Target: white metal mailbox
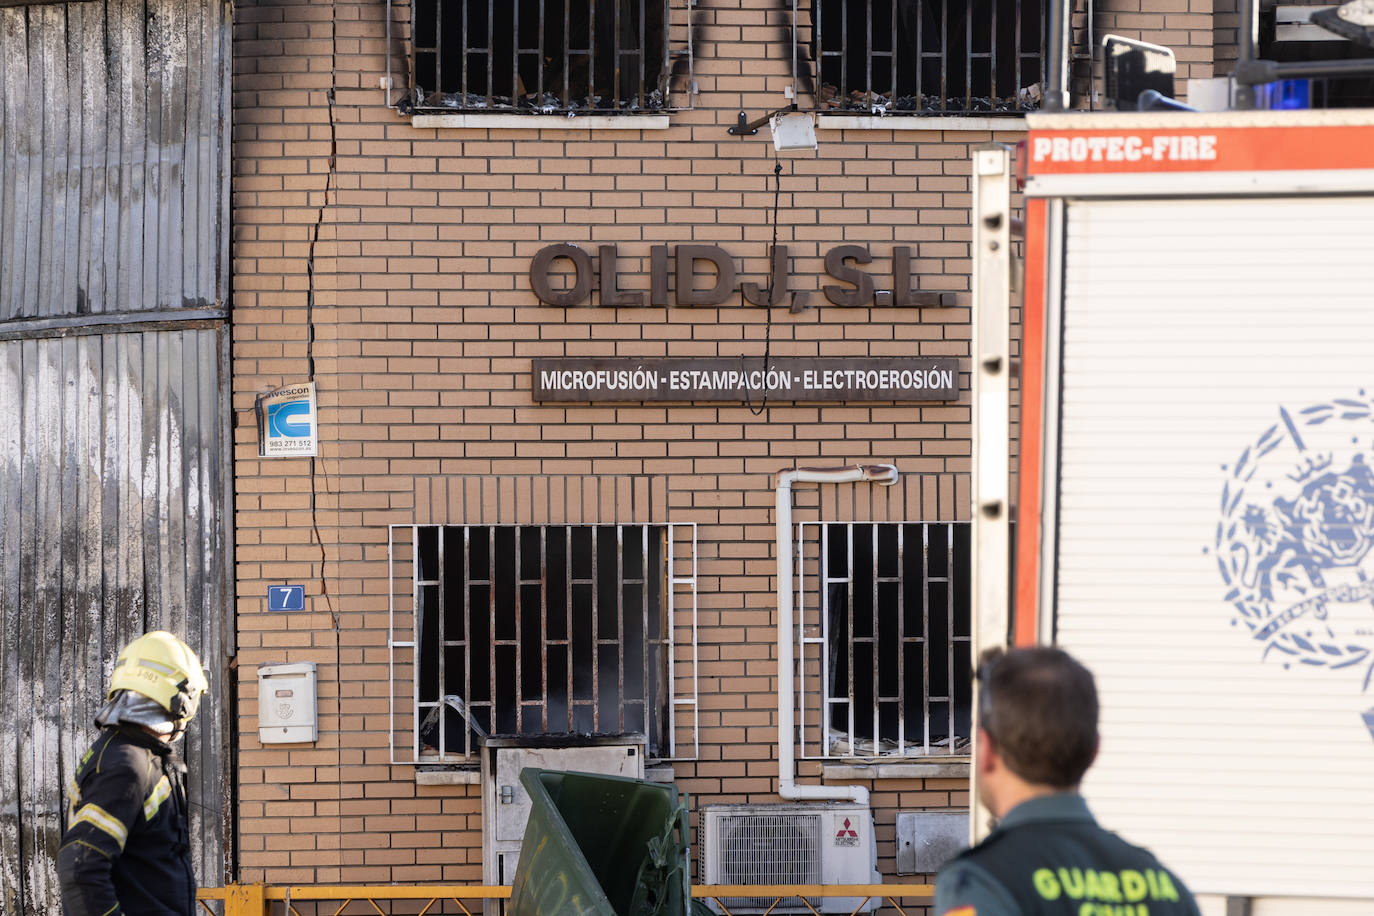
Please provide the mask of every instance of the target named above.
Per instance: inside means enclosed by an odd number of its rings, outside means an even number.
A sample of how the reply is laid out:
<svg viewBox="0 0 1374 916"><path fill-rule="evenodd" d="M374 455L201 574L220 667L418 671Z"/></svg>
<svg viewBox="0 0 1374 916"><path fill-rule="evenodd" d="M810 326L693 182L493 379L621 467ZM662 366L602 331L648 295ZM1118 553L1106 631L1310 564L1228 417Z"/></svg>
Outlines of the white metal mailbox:
<svg viewBox="0 0 1374 916"><path fill-rule="evenodd" d="M259 666L258 671L259 693L258 719L259 723L259 739L262 744L307 743L317 741L317 714L316 664L312 662Z"/></svg>

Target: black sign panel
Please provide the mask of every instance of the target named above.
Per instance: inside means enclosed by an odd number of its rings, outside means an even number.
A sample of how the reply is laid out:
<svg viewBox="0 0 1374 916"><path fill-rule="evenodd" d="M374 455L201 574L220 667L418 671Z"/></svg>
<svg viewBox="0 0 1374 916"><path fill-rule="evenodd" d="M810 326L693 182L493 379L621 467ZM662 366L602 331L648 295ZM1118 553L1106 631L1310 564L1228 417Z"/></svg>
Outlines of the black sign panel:
<svg viewBox="0 0 1374 916"><path fill-rule="evenodd" d="M662 359L533 359L532 393L534 401L736 401L768 399L779 401L953 401L959 397L959 360L954 357L914 357L906 358L771 358L765 367L762 358Z"/></svg>

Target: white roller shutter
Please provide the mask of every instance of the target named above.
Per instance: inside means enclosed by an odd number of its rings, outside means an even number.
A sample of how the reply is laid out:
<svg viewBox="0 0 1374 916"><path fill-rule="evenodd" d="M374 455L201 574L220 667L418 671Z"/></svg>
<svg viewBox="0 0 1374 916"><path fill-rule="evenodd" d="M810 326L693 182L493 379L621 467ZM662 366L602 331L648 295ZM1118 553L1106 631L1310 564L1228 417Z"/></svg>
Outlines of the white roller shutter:
<svg viewBox="0 0 1374 916"><path fill-rule="evenodd" d="M1103 702L1103 747L1084 791L1103 824L1156 851L1200 893L1374 898L1374 737L1361 714L1374 708L1374 689L1364 689L1374 657L1374 555L1374 493L1364 473L1374 462L1374 200L1366 198L1091 202L1067 205L1056 613L1058 641L1095 670Z"/></svg>

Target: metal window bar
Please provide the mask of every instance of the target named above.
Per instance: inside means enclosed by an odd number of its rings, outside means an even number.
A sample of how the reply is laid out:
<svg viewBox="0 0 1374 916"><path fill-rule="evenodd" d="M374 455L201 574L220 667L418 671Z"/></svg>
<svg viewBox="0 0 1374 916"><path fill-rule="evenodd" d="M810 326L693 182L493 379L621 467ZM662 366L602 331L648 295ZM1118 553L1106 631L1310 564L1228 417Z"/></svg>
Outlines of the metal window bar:
<svg viewBox="0 0 1374 916"><path fill-rule="evenodd" d="M497 699L499 695L497 676L501 666L497 646L510 645L510 641L501 641L498 635L497 584L495 573L496 551L496 530L487 526L486 548L487 552L487 579L465 578L463 585L467 591L463 619L465 630L470 630L472 615L480 613L480 590L485 589L488 619L487 626L487 692L485 701L469 701L470 707L485 713L490 732L499 733ZM465 526L463 533L465 544L465 559L471 558L470 540L473 528ZM465 660L470 660L477 641L475 636L465 648ZM519 698L517 676L515 687L515 700L518 720ZM447 745L440 743L441 752ZM471 669L471 664L465 664L465 669ZM520 590L517 581L516 594Z"/></svg>
<svg viewBox="0 0 1374 916"><path fill-rule="evenodd" d="M388 535L389 573L393 583L390 616L392 681L395 685L396 650L410 650L414 732L411 743L412 763L471 758L475 735L497 734L646 733L657 757L677 758L679 708L690 709L693 758L697 751L697 698L695 525L681 550L683 525L647 525L461 526L424 525L392 526ZM398 639L395 606L398 550L408 546L411 613L409 639ZM564 587L566 632L562 639L549 636L548 587L561 572ZM477 613L487 618L485 695L474 695L474 654L483 650L470 625ZM537 640L540 696L531 696L526 687L526 669ZM575 679L580 644L589 650L591 670L590 692ZM560 529L565 550L560 571L550 563L549 534ZM462 540L462 583L450 581L453 536ZM679 696L679 654L691 662L690 696ZM550 655L567 669L561 691L550 692ZM679 588L691 590L690 618L682 622L676 605ZM638 550L638 570L628 568L626 528ZM437 717L437 738L428 745L422 726ZM566 721L553 721L550 701L567 708ZM529 550L538 550L538 575L531 575ZM578 571L575 552L586 547L586 565ZM615 563L605 566L602 551L615 548ZM502 552L514 559L512 569L497 565ZM679 630L690 631L690 645L680 645ZM661 701L668 709L668 722L663 722L657 709ZM445 705L460 713L456 725L451 723ZM616 668L612 685L602 682L610 667ZM499 628L506 618L514 618L514 630ZM389 714L395 735L394 689ZM486 572L476 568L477 555L486 559ZM637 658L630 660L631 639L637 644ZM533 528L539 531L531 544L525 540ZM462 664L461 678L452 671L452 664ZM677 567L690 562L689 576ZM538 593L540 608L528 606ZM639 592L633 605L626 596ZM461 742L451 730L461 728ZM632 628L627 614L638 618Z"/></svg>
<svg viewBox="0 0 1374 916"><path fill-rule="evenodd" d="M964 19L965 26L964 45L964 52L966 64L964 68L965 83L964 88L964 110L971 110L973 93L973 65L976 58L973 42L973 16L968 14L972 10L967 10ZM989 96L993 95L994 87L989 86ZM995 9L995 2L992 7Z"/></svg>
<svg viewBox="0 0 1374 916"><path fill-rule="evenodd" d="M875 53L873 25L873 0L866 0L864 40L868 52L865 56L865 104L871 105L873 101L873 85L872 72Z"/></svg>
<svg viewBox="0 0 1374 916"><path fill-rule="evenodd" d="M585 579L580 582L574 579L574 585L582 584L591 586L591 595L592 617L590 622L592 650L591 654L592 668L592 684L599 688L601 682L600 675L600 624L599 615L600 607L597 570L598 553L594 540L591 555L592 575L589 580ZM591 704L592 718L592 732L601 733L600 712L600 703L595 701L598 692L594 690ZM576 693L570 695L570 705L577 705ZM569 576L572 577L571 569L573 565L570 558L569 565ZM587 705L585 700L582 705Z"/></svg>
<svg viewBox="0 0 1374 916"><path fill-rule="evenodd" d="M683 84L690 88L690 66L694 37L690 23L690 0L602 0L585 0L585 16L574 16L572 0L411 0L410 7L410 104L417 110L470 111L608 111L667 110L674 59L685 55L673 50L674 11L681 9L680 41L684 43L689 77ZM563 26L549 60L550 16ZM653 86L648 84L650 55L660 57ZM387 1L387 26L389 31L392 0ZM388 74L391 68L388 44Z"/></svg>
<svg viewBox="0 0 1374 916"><path fill-rule="evenodd" d="M622 71L622 54L633 54L633 52L622 52L621 39L623 34L621 18L622 4L615 2L613 20L613 41L612 68L613 106L618 109L622 107L622 93L624 89L621 79Z"/></svg>
<svg viewBox="0 0 1374 916"><path fill-rule="evenodd" d="M427 663L416 651L421 605L439 606L437 594L425 596L424 589L437 590L437 574L421 575L417 571L428 550L438 569L438 540L423 541L421 532L437 532L450 517L467 517L531 529L546 525L538 546L526 542L521 551L548 554L550 543L569 547L574 529L603 524L603 518L628 515L633 523L667 531L668 554L653 559L662 578L654 582L658 597L649 596L649 607L668 608L649 643L660 708L644 712L656 735L669 726L671 759L693 760L699 754L697 618L696 526L691 523L655 523L655 516L666 512L670 496L665 479L653 476L589 477L582 475L541 475L497 478L483 474L416 479L417 522L388 527L388 663L389 669L388 718L392 763L439 763L432 755L420 760L419 740L410 727L416 720L399 718L401 710L416 708L415 666ZM560 595L568 610L562 616L565 630L574 622L568 597L570 585L547 580L538 587L543 604L538 619L527 622L534 628L553 625L545 610L558 604L550 599ZM473 714L461 697L453 694L429 699L429 715L440 713L440 702L466 718ZM469 563L462 577L472 579L472 531L488 532L486 527L469 528L468 550L451 543L444 546L445 565L460 552ZM487 637L461 628L473 622L466 617L448 648L489 644ZM573 671L570 667L554 690L574 693ZM472 668L464 672L462 695L472 699ZM453 662L445 656L446 678L453 678ZM540 672L538 688L532 681L526 694L539 690L546 672ZM451 580L446 580L445 605L452 597ZM567 708L561 711L570 731L573 724ZM541 636L530 633L526 647ZM524 590L533 590L529 573ZM446 727L468 729L462 722ZM491 546L480 553L489 560ZM479 617L489 627L490 614ZM532 603L534 593L522 597Z"/></svg>
<svg viewBox="0 0 1374 916"><path fill-rule="evenodd" d="M596 87L596 69L595 65L596 59L596 0L588 0L589 10L588 35L588 46L586 50L588 70L588 87L587 98L589 107L596 107L597 94Z"/></svg>
<svg viewBox="0 0 1374 916"><path fill-rule="evenodd" d="M956 530L967 522L916 523L804 522L798 524L798 641L801 745L803 758L948 755L961 753L957 707L971 696L971 684L960 684L960 673L970 670L956 661L972 652L966 621L970 610L956 604L955 570L958 563ZM847 604L841 624L846 675L843 695L832 692L832 586L842 586ZM861 733L859 716L870 711L857 709L857 679L865 667L870 667L871 727L867 736ZM884 661L879 648L884 613L896 613L896 658ZM868 591L871 615L869 635L855 636L856 598L861 588ZM921 697L907 693L907 659L918 650L921 658ZM870 557L863 569L855 568L856 530L867 529ZM897 575L881 575L880 556L884 539L893 544ZM837 575L830 569L833 537L843 538L844 571ZM907 632L907 602L919 602L921 632ZM921 553L918 565L907 556L907 534L919 532ZM836 710L844 711L846 734L832 742L831 732ZM943 678L932 683L931 652L943 656ZM881 687L889 666L894 668L896 692L884 693ZM931 568L932 538L936 538L944 561L939 568ZM856 664L856 646L864 647L872 665ZM884 584L895 590L895 608L882 599ZM942 586L943 599L938 607L931 603L932 586ZM919 735L911 735L908 728L918 708L920 712ZM882 709L895 710L895 725L884 726ZM939 614L943 639L932 633L933 614ZM806 570L815 564L815 586L808 591ZM932 722L943 726L940 742L932 735ZM919 582L908 581L908 569L916 565ZM816 669L814 692L809 685L808 667ZM808 610L807 598L815 591L814 612ZM859 749L871 742L871 753Z"/></svg>
<svg viewBox="0 0 1374 916"><path fill-rule="evenodd" d="M949 0L941 0L941 15L939 29L940 33L939 38L940 92L938 104L941 110L946 109L949 96L949 27L950 17Z"/></svg>
<svg viewBox="0 0 1374 916"><path fill-rule="evenodd" d="M511 5L487 0L487 44L479 47L471 43L472 28L470 12L480 0L466 0L461 11L445 10L455 0L432 0L400 4L387 0L387 74L393 73L391 43L393 5L403 6L409 15L411 56L410 79L412 90L394 102L389 88L385 91L389 105L405 100L411 107L421 109L516 109L529 106L544 111L559 110L544 99L547 84L544 64L548 23L548 0L526 0ZM615 12L619 25L617 58L635 57L633 83L621 78L622 87L610 98L607 110L668 109L668 82L676 61L686 59L688 78L683 84L689 90L693 37L684 0L678 0L680 8L659 0L620 0ZM493 83L501 64L496 57L498 43L502 54L507 53L503 36L497 36L494 10L510 10L509 46L511 95L501 96ZM560 61L565 83L561 107L565 110L584 106L585 99L572 99L566 64L572 55L592 56L591 41L587 50L570 47L570 7L564 3L564 54ZM472 91L468 56L479 53L485 57L486 92L478 103ZM517 96L516 87L525 88L521 74L522 61L533 81L535 93L527 106ZM533 47L520 44L521 18L533 18L537 23ZM654 91L647 88L649 40L660 60ZM449 18L456 14L462 39L443 41ZM651 33L646 12L656 8L663 21L656 21ZM624 27L624 18L632 18L638 23L638 34ZM673 50L673 30L677 30L683 50ZM623 8L639 11L638 17L625 17ZM624 65L618 58L615 64L624 76Z"/></svg>
<svg viewBox="0 0 1374 916"><path fill-rule="evenodd" d="M694 760L699 757L699 700L698 691L699 675L697 646L698 642L698 578L696 545L697 531L696 523L668 523L668 541L666 597L668 608L667 637L667 659L669 738L668 759ZM691 691L689 696L678 696L677 689L678 624L677 591L680 586L688 589L691 599L691 610L689 624L690 641ZM690 711L691 721L692 751L690 755L679 755L677 743L679 724L679 706ZM678 575L678 567L681 562L676 547L683 542L680 532L687 533L689 568L686 575Z"/></svg>
<svg viewBox="0 0 1374 916"><path fill-rule="evenodd" d="M823 110L861 110L872 113L953 114L1014 114L1038 108L1046 58L1045 0L992 0L985 10L962 0L810 0L812 59L817 62L817 105ZM1028 17L1040 25L1034 35L1026 35L1022 26ZM888 23L889 44L880 23Z"/></svg>
<svg viewBox="0 0 1374 916"><path fill-rule="evenodd" d="M565 632L566 646L571 647L571 640L574 630L573 607L573 577L569 574L565 579ZM573 703L574 692L574 667L570 662L565 668L566 676L567 714L567 727L571 732L574 726L575 714ZM571 559L573 555L572 527L565 527L565 557L571 570Z"/></svg>
<svg viewBox="0 0 1374 916"><path fill-rule="evenodd" d="M924 614L921 619L921 656L923 664L921 672L921 691L923 695L930 696L930 614ZM921 579L923 585L930 581L930 529L921 531ZM923 746L930 747L930 718L927 714L923 724L922 741ZM929 600L930 588L922 588L922 596Z"/></svg>
<svg viewBox="0 0 1374 916"><path fill-rule="evenodd" d="M571 32L571 5L566 2L563 6L564 15L562 35L563 39L562 58L564 64L562 68L563 82L561 96L563 107L567 108L570 104L570 91L569 76L570 68L567 64L570 60L570 49L569 45Z"/></svg>
<svg viewBox="0 0 1374 916"><path fill-rule="evenodd" d="M468 94L470 83L468 67L469 63L469 50L470 19L468 6L465 2L462 13L462 33L459 93L465 99ZM441 27L437 32L436 50L442 53L443 39L443 32ZM438 67L442 76L443 55L438 53ZM439 79L436 83L436 91L442 91L445 84ZM438 0L439 15L441 24L443 4L442 0Z"/></svg>

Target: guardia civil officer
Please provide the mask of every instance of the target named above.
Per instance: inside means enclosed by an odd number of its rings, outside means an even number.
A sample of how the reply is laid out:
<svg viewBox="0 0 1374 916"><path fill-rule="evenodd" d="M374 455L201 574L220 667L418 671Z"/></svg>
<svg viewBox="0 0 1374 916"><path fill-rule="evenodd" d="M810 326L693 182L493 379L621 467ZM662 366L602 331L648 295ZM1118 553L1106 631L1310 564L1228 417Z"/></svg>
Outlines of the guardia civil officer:
<svg viewBox="0 0 1374 916"><path fill-rule="evenodd" d="M135 639L119 652L106 701L95 717L100 733L80 760L69 794L66 827L57 859L63 909L68 916L191 916L195 911L196 882L192 865L184 767L173 747L193 717L209 684L196 654L179 638L158 630Z"/></svg>
<svg viewBox="0 0 1374 916"><path fill-rule="evenodd" d="M1054 648L1030 648L985 654L978 671L980 723L975 761L980 799L1000 822L986 839L945 866L937 877L935 914L946 916L1199 916L1197 904L1181 880L1148 852L1097 826L1077 788L1098 751L1098 701L1092 673L1064 652Z"/></svg>

